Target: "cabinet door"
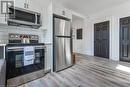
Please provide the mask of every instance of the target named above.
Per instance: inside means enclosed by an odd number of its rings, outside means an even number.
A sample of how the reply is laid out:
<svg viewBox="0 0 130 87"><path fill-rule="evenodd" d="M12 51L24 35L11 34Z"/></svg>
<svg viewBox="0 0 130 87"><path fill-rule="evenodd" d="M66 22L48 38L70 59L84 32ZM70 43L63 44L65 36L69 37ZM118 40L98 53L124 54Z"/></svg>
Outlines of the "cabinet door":
<svg viewBox="0 0 130 87"><path fill-rule="evenodd" d="M53 13L58 15L62 15L62 8L59 6L53 5Z"/></svg>
<svg viewBox="0 0 130 87"><path fill-rule="evenodd" d="M0 24L7 24L7 16L9 16L5 13L7 13L7 2L4 1L6 1L8 0L0 0L4 2L3 3L1 1L0 8L1 9L0 16ZM9 0L9 1L13 1L14 0Z"/></svg>
<svg viewBox="0 0 130 87"><path fill-rule="evenodd" d="M27 6L28 4L27 9L29 10L37 12L41 12L40 8L41 7L37 4L40 3L40 1L38 2L35 0L26 0Z"/></svg>
<svg viewBox="0 0 130 87"><path fill-rule="evenodd" d="M26 0L27 8L28 9L32 11L34 11L34 8L36 8L36 3L34 7L34 0Z"/></svg>
<svg viewBox="0 0 130 87"><path fill-rule="evenodd" d="M24 8L26 8L26 1L28 0L14 0L15 2L15 7Z"/></svg>
<svg viewBox="0 0 130 87"><path fill-rule="evenodd" d="M65 13L65 17L71 19L72 19L72 14L70 10L66 9L64 9Z"/></svg>
<svg viewBox="0 0 130 87"><path fill-rule="evenodd" d="M62 16L67 18L72 19L72 15L71 11L61 6L59 6L53 5L53 13L57 15Z"/></svg>
<svg viewBox="0 0 130 87"><path fill-rule="evenodd" d="M7 20L6 15L2 14L0 14L0 24L7 24Z"/></svg>

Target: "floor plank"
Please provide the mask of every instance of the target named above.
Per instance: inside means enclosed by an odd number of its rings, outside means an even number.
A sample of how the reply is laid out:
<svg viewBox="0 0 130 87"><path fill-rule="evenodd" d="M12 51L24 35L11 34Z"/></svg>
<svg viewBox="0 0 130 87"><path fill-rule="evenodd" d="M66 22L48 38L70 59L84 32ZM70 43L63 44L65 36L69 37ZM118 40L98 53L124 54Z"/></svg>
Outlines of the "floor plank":
<svg viewBox="0 0 130 87"><path fill-rule="evenodd" d="M130 87L130 73L116 69L117 66L120 65L128 67L130 67L130 63L121 62L117 62L110 60L98 57L89 56L83 55L76 55L76 59L77 61L75 65L65 70L61 71L57 73L50 73L45 76L44 77L33 81L22 85L18 87Z"/></svg>

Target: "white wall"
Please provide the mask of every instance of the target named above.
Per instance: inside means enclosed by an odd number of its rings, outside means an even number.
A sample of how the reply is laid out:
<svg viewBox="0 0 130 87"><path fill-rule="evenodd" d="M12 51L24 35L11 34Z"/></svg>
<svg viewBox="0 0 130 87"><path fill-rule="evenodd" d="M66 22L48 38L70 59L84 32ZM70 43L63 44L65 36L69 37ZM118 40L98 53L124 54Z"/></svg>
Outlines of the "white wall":
<svg viewBox="0 0 130 87"><path fill-rule="evenodd" d="M93 57L94 51L94 45L93 47L94 43L93 45L94 40L93 42L94 35L93 31L94 33L94 29L92 28L94 28L92 22L92 20L90 19L86 19L85 22L85 28L83 34L84 32L83 36L84 34L83 39L84 37L83 46L84 46L83 50L83 54L92 55Z"/></svg>
<svg viewBox="0 0 130 87"><path fill-rule="evenodd" d="M44 37L42 37L46 39L44 39L44 43L46 43L47 49L47 60L46 58L47 62L46 65L47 69L46 67L47 71L48 69L52 69L50 70L53 71L53 16L52 5L52 1L51 0L49 6L48 4L47 16L48 14L47 19L48 19L47 24L47 30L44 31Z"/></svg>
<svg viewBox="0 0 130 87"><path fill-rule="evenodd" d="M129 2L122 4L115 7L110 8L105 10L101 12L99 12L86 18L86 27L85 36L86 38L85 43L84 52L82 53L90 55L94 55L94 23L102 22L104 21L108 21L109 19L110 23L110 59L115 60L117 60L118 62L119 58L119 20L120 18L130 16L130 2Z"/></svg>
<svg viewBox="0 0 130 87"><path fill-rule="evenodd" d="M46 38L44 40L45 43L53 43L53 35L52 37L53 33L53 24L52 26L53 22L53 17L52 6L52 2L50 0L50 4L49 2L46 13L46 16L43 17L46 17L45 20L46 18L45 22L46 20L45 24L43 23L46 28L44 31L44 37L42 38Z"/></svg>
<svg viewBox="0 0 130 87"><path fill-rule="evenodd" d="M84 20L82 18L74 16L72 16L72 22L73 36L73 52L78 53L82 53L83 51L83 41L84 37L82 40L78 40L76 34L76 30L82 28L84 33Z"/></svg>

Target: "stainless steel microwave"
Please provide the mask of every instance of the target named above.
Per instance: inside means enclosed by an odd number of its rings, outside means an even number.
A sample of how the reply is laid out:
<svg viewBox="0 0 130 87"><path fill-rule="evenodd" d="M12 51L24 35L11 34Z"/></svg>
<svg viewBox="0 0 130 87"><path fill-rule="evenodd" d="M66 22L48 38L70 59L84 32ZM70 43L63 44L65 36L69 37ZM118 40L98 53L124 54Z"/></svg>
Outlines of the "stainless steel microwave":
<svg viewBox="0 0 130 87"><path fill-rule="evenodd" d="M24 9L16 7L9 7L9 12L8 21L8 25L19 26L24 26L34 28L38 28L42 25L41 18L41 14L39 13Z"/></svg>

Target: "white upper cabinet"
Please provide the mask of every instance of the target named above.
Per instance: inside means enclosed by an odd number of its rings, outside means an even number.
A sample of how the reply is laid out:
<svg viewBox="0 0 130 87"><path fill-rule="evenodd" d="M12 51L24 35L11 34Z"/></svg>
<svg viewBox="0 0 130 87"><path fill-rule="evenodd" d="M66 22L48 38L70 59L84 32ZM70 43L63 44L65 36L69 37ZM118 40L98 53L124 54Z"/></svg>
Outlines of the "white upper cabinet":
<svg viewBox="0 0 130 87"><path fill-rule="evenodd" d="M7 24L7 20L6 15L2 14L0 14L0 24Z"/></svg>
<svg viewBox="0 0 130 87"><path fill-rule="evenodd" d="M41 13L42 22L43 20L42 14L43 15L42 13L45 13L42 11L47 11L42 9L45 8L43 4L43 7L42 4L40 6L39 3L44 3L43 2L43 0L37 0L39 1L35 0L6 0L9 1L14 1L14 6L20 8L32 11L36 12ZM8 15L6 14L2 14L0 11L0 21L1 19L0 24L6 24L7 26L7 19ZM0 2L0 9L2 9L1 6L2 5ZM1 1L7 1L5 0L0 0ZM5 8L6 11L7 7L6 9L7 5ZM46 18L45 16L44 20ZM47 7L47 6L46 5L46 7Z"/></svg>
<svg viewBox="0 0 130 87"><path fill-rule="evenodd" d="M35 0L27 0L28 5L28 9L36 12L41 13L40 11L42 11L40 9L42 8L37 4L42 2Z"/></svg>
<svg viewBox="0 0 130 87"><path fill-rule="evenodd" d="M14 6L16 7L23 8L27 8L27 2L26 1L28 0L14 0L14 4L15 2Z"/></svg>
<svg viewBox="0 0 130 87"><path fill-rule="evenodd" d="M70 10L65 8L64 7L53 4L53 13L57 15L62 16L67 18L72 19L72 14Z"/></svg>
<svg viewBox="0 0 130 87"><path fill-rule="evenodd" d="M9 1L14 1L14 0L0 0L1 1L0 4L0 10L1 8L0 17L0 24L7 24L7 19L8 15L7 14L8 10L7 9L8 5L10 5ZM7 3L6 1L7 1L9 2ZM3 1L3 2L2 3L2 1Z"/></svg>
<svg viewBox="0 0 130 87"><path fill-rule="evenodd" d="M37 11L35 12L39 11L40 7L38 9L38 6L36 2L35 4L35 0L14 0L15 2L15 6L21 8L33 11Z"/></svg>

